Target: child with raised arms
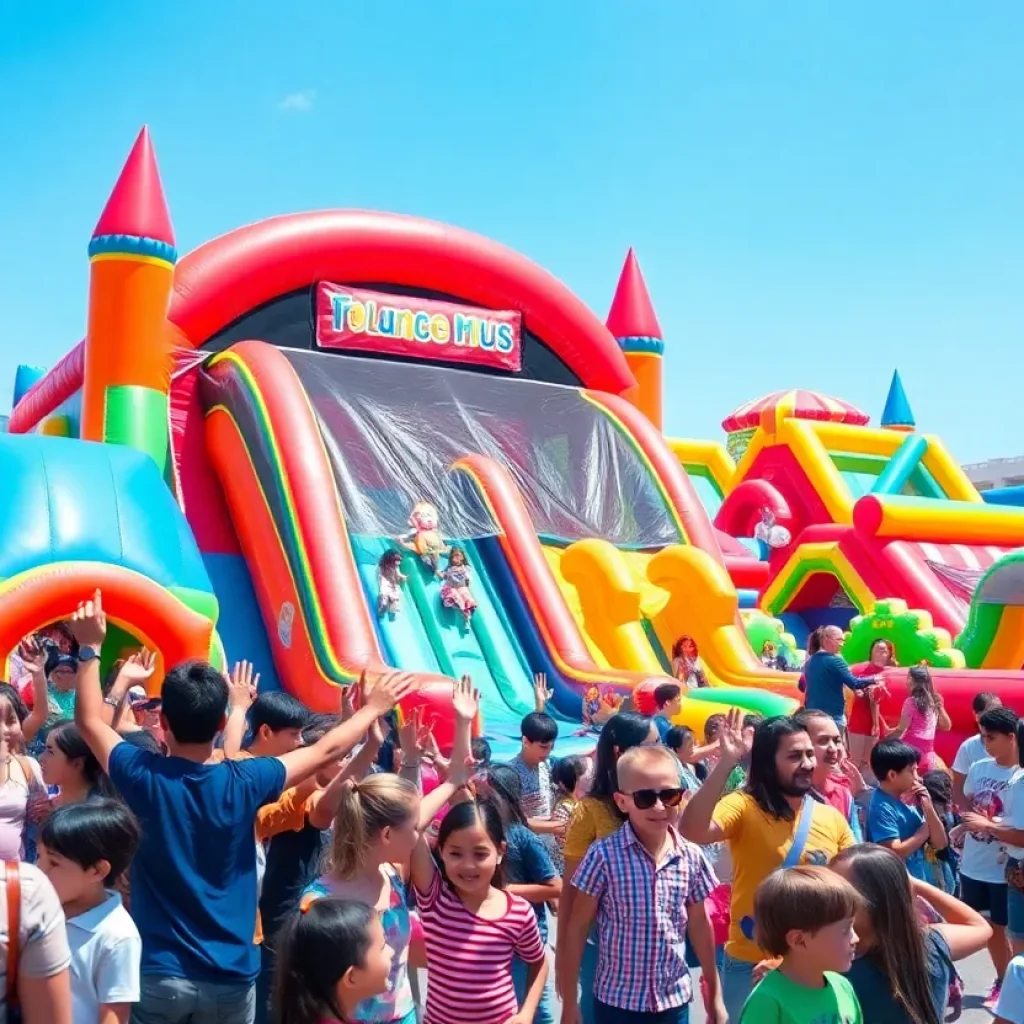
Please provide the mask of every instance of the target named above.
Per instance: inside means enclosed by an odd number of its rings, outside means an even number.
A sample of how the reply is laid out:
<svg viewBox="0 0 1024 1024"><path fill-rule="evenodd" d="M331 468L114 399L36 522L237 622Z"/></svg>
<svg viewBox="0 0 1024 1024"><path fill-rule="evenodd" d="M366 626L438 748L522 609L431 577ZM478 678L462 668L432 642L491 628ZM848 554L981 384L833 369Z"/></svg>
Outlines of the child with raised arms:
<svg viewBox="0 0 1024 1024"><path fill-rule="evenodd" d="M492 803L469 801L453 804L440 825L437 842L437 861L424 837L420 837L412 856L411 874L424 931L429 977L425 1024L531 1024L544 990L548 967L535 913L527 900L504 890L502 862L506 854L505 835L500 815ZM462 682L455 693L456 732L452 755L453 782L462 783L470 745L470 729L478 708L478 695ZM511 969L514 955L526 963L526 993L521 1006L517 998Z"/></svg>

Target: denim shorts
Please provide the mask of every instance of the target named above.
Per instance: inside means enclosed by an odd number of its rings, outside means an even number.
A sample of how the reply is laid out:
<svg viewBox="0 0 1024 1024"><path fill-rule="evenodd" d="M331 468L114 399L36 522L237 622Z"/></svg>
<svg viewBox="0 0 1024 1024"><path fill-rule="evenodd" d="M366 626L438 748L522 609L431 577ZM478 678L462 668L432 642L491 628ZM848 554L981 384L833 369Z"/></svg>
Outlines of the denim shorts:
<svg viewBox="0 0 1024 1024"><path fill-rule="evenodd" d="M1006 868L1007 892L1007 932L1015 939L1024 940L1024 861L1009 857Z"/></svg>

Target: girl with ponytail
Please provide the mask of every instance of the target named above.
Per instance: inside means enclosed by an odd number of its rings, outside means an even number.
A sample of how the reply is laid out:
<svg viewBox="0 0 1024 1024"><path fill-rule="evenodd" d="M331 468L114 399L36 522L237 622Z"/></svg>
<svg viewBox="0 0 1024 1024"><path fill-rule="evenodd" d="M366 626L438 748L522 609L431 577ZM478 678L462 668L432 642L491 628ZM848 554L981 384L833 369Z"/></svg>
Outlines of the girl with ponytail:
<svg viewBox="0 0 1024 1024"><path fill-rule="evenodd" d="M327 872L304 891L301 904L304 912L326 897L358 901L379 913L385 941L393 955L386 990L360 1001L343 1020L384 1024L416 1024L416 1009L409 974L409 950L414 929L402 873L407 867L422 830L454 793L454 787L443 784L423 799L415 783L393 774L373 774L359 781L346 781L334 825Z"/></svg>

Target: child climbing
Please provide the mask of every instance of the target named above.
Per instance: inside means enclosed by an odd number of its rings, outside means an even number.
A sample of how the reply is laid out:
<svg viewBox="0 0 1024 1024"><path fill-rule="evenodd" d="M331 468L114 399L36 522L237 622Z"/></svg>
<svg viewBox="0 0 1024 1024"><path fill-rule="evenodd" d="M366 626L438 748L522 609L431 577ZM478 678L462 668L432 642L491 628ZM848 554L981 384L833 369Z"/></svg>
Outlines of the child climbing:
<svg viewBox="0 0 1024 1024"><path fill-rule="evenodd" d="M408 577L402 573L400 568L402 559L401 553L393 549L387 551L382 555L378 564L378 614L383 615L387 614L393 616L399 611L401 602L401 584L405 582Z"/></svg>
<svg viewBox="0 0 1024 1024"><path fill-rule="evenodd" d="M463 549L457 546L451 548L448 558L448 566L443 576L441 595L442 602L446 608L456 608L461 612L468 623L477 606L470 590L470 572Z"/></svg>

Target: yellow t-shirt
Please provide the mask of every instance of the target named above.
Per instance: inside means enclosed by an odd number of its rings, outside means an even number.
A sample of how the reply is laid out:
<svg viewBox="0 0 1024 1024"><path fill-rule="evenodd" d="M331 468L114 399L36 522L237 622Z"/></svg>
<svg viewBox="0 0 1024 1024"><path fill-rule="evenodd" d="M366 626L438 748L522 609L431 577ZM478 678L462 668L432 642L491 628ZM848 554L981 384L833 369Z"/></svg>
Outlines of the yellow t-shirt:
<svg viewBox="0 0 1024 1024"><path fill-rule="evenodd" d="M730 931L725 953L741 961L756 962L768 956L743 931L751 932L754 898L757 887L771 873L782 866L795 835L798 822L780 820L764 813L748 793L736 792L724 797L715 808L713 820L721 829L728 843L733 865ZM799 863L827 865L837 853L854 845L855 840L848 824L841 814L830 805L814 802L811 823Z"/></svg>
<svg viewBox="0 0 1024 1024"><path fill-rule="evenodd" d="M625 821L603 799L587 797L577 801L567 826L563 854L568 860L581 861L591 845L599 839L605 838L615 833Z"/></svg>

